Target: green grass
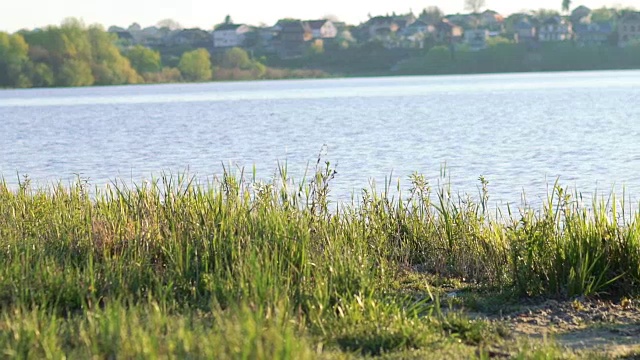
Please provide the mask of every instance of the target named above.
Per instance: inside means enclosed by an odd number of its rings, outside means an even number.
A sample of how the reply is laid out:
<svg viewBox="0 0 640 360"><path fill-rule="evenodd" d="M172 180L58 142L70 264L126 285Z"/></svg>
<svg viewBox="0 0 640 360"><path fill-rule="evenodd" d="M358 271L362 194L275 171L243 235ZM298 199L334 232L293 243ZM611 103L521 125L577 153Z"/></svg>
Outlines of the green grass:
<svg viewBox="0 0 640 360"><path fill-rule="evenodd" d="M489 357L491 346L499 346L518 358L551 358L569 355L550 344L524 344L514 339L502 325L484 320L472 320L439 304L447 284L470 283L501 298L596 296L634 296L640 280L640 212L618 212L627 205L612 198L583 207L557 185L540 211L523 210L518 213L490 215L485 180L479 201L453 197L448 187L431 188L423 176L411 177L412 189L401 201L386 188L382 194L372 191L364 192L358 204L337 208L328 202L333 169L320 165L309 181L295 184L281 167L278 181L259 183L240 174L227 174L213 183L199 184L192 177L169 176L131 188L121 184L93 191L83 182L46 189L33 189L27 180L16 189L0 184L0 357L31 358L189 358L280 359L435 356L446 358Z"/></svg>

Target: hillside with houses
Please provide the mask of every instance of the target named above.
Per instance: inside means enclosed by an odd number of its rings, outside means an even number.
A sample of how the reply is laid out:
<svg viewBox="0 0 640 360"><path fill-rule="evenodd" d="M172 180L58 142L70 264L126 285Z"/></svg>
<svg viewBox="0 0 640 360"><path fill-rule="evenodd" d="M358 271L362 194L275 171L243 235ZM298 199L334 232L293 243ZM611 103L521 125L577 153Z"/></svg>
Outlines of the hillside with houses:
<svg viewBox="0 0 640 360"><path fill-rule="evenodd" d="M59 27L51 26L42 29L24 30L14 34L0 33L0 87L70 86L189 81L269 79L344 76L404 75L619 69L640 69L640 12L633 9L607 8L592 9L581 5L563 13L544 9L507 15L491 10L476 10L463 14L444 14L438 7L429 7L417 13L369 15L367 20L355 25L329 18L319 19L281 19L271 25L257 25L234 23L230 15L210 29L184 28L174 20L164 20L153 26L143 27L136 23L125 27L113 26L105 29L98 25L87 26L76 20L67 21Z"/></svg>
<svg viewBox="0 0 640 360"><path fill-rule="evenodd" d="M211 30L195 29L171 29L154 26L143 29L135 23L127 28L111 27L109 31L116 33L123 46L144 45L158 50L167 64L175 63L184 49L205 47L215 60L232 48L242 48L253 58L273 67L321 70L330 74L347 75L370 75L400 72L407 74L510 71L565 70L571 67L554 65L558 62L551 58L561 47L563 52L574 52L576 57L589 57L593 62L577 66L576 70L592 68L634 68L640 66L640 61L630 49L640 45L640 13L633 10L608 8L592 9L581 5L564 14L551 10L541 10L505 15L492 10L486 10L463 14L444 14L436 7L429 7L418 13L390 14L371 16L362 23L354 25L331 19L282 19L271 25L256 26L234 23L229 16ZM499 46L518 53L518 63L501 69L494 66L482 67L475 58L500 55L474 54L495 52ZM437 61L429 63L429 57L439 57L445 47L451 60L467 57L472 64L450 64L436 69ZM606 55L595 58L589 54L596 51L607 51L611 59Z"/></svg>
<svg viewBox="0 0 640 360"><path fill-rule="evenodd" d="M620 10L605 8L593 10L585 6L577 6L570 14L562 15L551 10L532 11L528 13L518 13L505 16L492 10L477 13L445 15L437 8L426 9L417 15L413 13L370 16L368 20L358 25L352 25L329 19L282 19L270 26L256 26L232 23L230 16L212 30L194 29L173 29L155 26L141 28L137 23L125 28L113 26L108 30L117 34L124 46L138 44L162 50L178 46L201 47L207 48L212 54L220 53L234 47L240 47L257 56L276 57L282 59L291 59L307 56L311 53L328 52L351 47L365 46L369 43L377 43L387 49L426 49L439 45L443 45L475 51L486 49L493 40L524 44L531 48L539 47L541 43L554 42L569 42L577 46L607 46L624 47L640 42L640 12L627 9Z"/></svg>

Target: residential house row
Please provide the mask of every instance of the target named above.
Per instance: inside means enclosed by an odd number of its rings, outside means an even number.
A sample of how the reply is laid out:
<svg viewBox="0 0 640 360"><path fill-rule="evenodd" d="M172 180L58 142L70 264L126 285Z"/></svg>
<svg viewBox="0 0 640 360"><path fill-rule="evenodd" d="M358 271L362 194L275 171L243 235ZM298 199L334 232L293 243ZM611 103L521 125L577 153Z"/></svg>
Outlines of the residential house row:
<svg viewBox="0 0 640 360"><path fill-rule="evenodd" d="M254 27L244 24L227 23L219 25L212 31L197 29L173 30L155 27L142 28L135 24L126 29L112 26L108 31L116 33L123 41L152 47L189 45L193 47L204 47L215 53L223 52L232 47L240 47L268 54L274 54L282 58L292 58L304 55L312 47L335 46L341 42L348 41L362 43L376 41L388 48L424 48L431 45L440 44L451 46L465 45L471 50L479 50L487 47L490 38L503 37L534 47L546 42L573 41L580 46L617 45L623 47L635 42L640 42L640 12L628 12L615 19L597 22L591 20L592 10L584 6L579 6L568 16L551 16L541 20L530 14L512 14L509 21L491 9L478 14L460 14L448 15L438 19L422 17L416 17L413 13L370 17L367 21L357 26L351 26L325 19L313 20L282 19L272 26Z"/></svg>
<svg viewBox="0 0 640 360"><path fill-rule="evenodd" d="M591 17L592 13L591 9L581 5L573 11L569 17L554 16L541 21L537 20L530 15L523 14L514 25L515 41L528 43L566 41L573 41L580 46L592 46L615 45L623 47L635 42L640 42L640 12L627 12L618 18L607 21L592 21Z"/></svg>

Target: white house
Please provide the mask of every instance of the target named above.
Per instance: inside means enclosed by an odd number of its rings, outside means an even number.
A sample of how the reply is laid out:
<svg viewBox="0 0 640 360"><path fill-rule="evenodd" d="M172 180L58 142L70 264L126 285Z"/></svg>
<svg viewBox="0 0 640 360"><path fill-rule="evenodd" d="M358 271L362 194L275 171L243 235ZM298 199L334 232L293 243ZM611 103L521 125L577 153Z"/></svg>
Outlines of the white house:
<svg viewBox="0 0 640 360"><path fill-rule="evenodd" d="M640 12L630 12L619 19L618 24L618 28L619 46L624 47L634 42L640 41Z"/></svg>
<svg viewBox="0 0 640 360"><path fill-rule="evenodd" d="M320 39L335 38L338 32L337 28L331 21L327 20L311 20L306 22L311 29L313 38L316 39Z"/></svg>
<svg viewBox="0 0 640 360"><path fill-rule="evenodd" d="M238 47L242 46L245 39L246 34L252 30L248 26L240 24L224 24L217 27L213 32L213 44L214 48Z"/></svg>

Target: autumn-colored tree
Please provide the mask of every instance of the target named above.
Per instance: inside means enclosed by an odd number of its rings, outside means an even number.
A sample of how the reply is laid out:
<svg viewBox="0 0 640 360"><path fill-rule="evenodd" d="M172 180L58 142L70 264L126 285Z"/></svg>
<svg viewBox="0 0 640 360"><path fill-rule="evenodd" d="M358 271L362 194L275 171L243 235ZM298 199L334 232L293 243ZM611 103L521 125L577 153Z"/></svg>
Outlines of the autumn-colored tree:
<svg viewBox="0 0 640 360"><path fill-rule="evenodd" d="M32 63L27 66L23 71L31 81L33 86L84 86L96 84L103 85L131 84L143 81L141 77L131 65L129 59L122 55L117 45L117 35L107 32L99 24L87 27L79 20L71 18L64 21L60 27L52 26L36 31L22 33L28 45L28 57Z"/></svg>
<svg viewBox="0 0 640 360"><path fill-rule="evenodd" d="M132 67L129 60L121 54L115 44L117 37L113 34L105 32L103 28L99 26L91 26L88 30L88 35L91 46L91 54L92 52L91 65L92 71L96 84L103 85L133 84L142 82L142 78L138 74Z"/></svg>
<svg viewBox="0 0 640 360"><path fill-rule="evenodd" d="M167 83L178 82L182 81L182 76L180 72L177 68L172 68L166 67L161 70L162 71L150 73L144 73L144 78L147 83Z"/></svg>
<svg viewBox="0 0 640 360"><path fill-rule="evenodd" d="M66 19L60 27L51 26L39 31L29 32L24 35L27 42L33 49L30 55L34 56L34 61L45 64L53 71L55 79L55 85L62 86L80 86L93 85L95 80L91 70L92 48L86 28L81 21L74 19Z"/></svg>
<svg viewBox="0 0 640 360"><path fill-rule="evenodd" d="M82 21L74 18L69 18L64 20L60 28L60 32L66 47L65 50L67 55L80 61L90 62L92 57L92 47L86 27Z"/></svg>

